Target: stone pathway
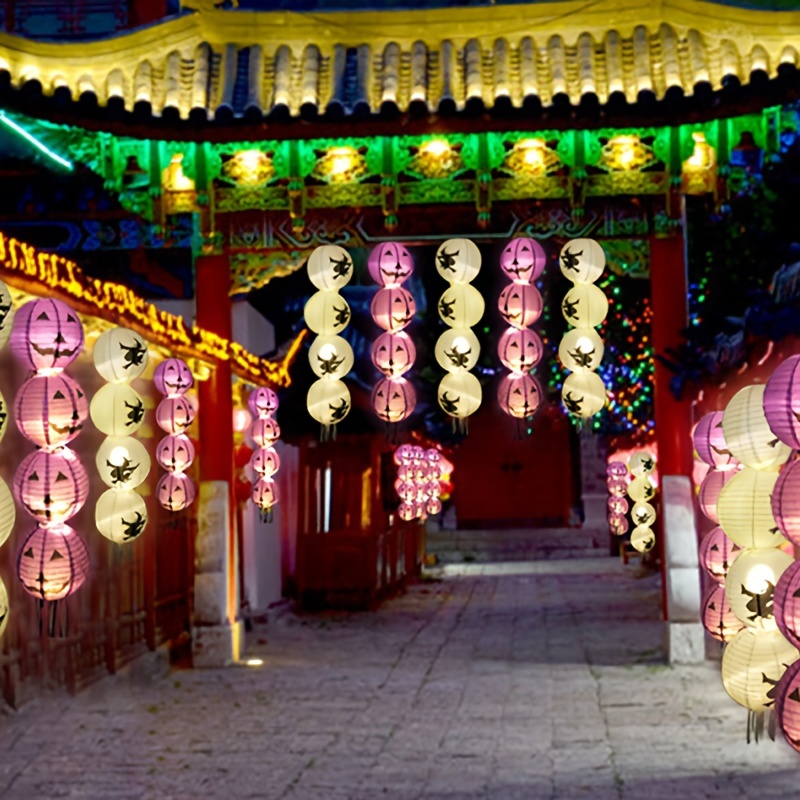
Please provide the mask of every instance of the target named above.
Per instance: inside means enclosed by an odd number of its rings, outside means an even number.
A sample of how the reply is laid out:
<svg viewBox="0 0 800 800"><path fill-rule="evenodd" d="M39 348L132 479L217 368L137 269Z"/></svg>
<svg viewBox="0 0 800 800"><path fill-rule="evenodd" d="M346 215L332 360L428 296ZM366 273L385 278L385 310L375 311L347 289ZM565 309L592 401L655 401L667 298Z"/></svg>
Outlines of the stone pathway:
<svg viewBox="0 0 800 800"><path fill-rule="evenodd" d="M214 671L183 671L147 684L110 678L74 698L45 698L0 721L0 797L10 800L61 798L176 800L255 798L274 800L576 800L669 800L797 798L800 794L800 758L781 741L745 745L745 712L723 694L716 664L677 669L663 666L657 580L611 559L448 567L374 613L283 616L252 638L248 655L262 657L264 666Z"/></svg>

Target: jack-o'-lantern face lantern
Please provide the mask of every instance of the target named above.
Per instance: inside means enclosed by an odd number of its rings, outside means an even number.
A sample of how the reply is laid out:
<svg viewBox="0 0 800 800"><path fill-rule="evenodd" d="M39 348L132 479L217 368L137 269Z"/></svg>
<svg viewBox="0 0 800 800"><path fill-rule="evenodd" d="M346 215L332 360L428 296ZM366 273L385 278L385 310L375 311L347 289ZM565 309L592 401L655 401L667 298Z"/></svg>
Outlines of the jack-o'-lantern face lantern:
<svg viewBox="0 0 800 800"><path fill-rule="evenodd" d="M193 463L195 456L195 448L190 439L183 434L165 436L158 444L156 450L156 459L161 467L168 472L183 472Z"/></svg>
<svg viewBox="0 0 800 800"><path fill-rule="evenodd" d="M38 446L51 448L68 443L78 435L82 429L88 413L88 406L86 398L79 384L72 378L65 374L33 376L20 388L15 401L15 416L18 427L23 435Z"/></svg>
<svg viewBox="0 0 800 800"><path fill-rule="evenodd" d="M416 349L412 340L405 332L384 332L377 338L372 347L372 361L376 368L387 377L400 376L410 369L416 359Z"/></svg>
<svg viewBox="0 0 800 800"><path fill-rule="evenodd" d="M309 279L316 288L322 291L335 291L349 283L353 274L353 262L346 250L336 245L325 245L316 248L309 257L307 266Z"/></svg>
<svg viewBox="0 0 800 800"><path fill-rule="evenodd" d="M192 480L184 474L167 472L160 479L157 485L156 494L158 500L162 507L171 512L181 511L191 505L196 495L196 489Z"/></svg>
<svg viewBox="0 0 800 800"><path fill-rule="evenodd" d="M728 642L745 627L733 612L725 594L724 585L714 585L706 595L703 602L702 622L705 629L712 637L722 642Z"/></svg>
<svg viewBox="0 0 800 800"><path fill-rule="evenodd" d="M170 434L177 434L182 433L194 422L195 414L193 406L185 397L179 396L177 397L166 397L159 404L156 410L156 421L161 429Z"/></svg>
<svg viewBox="0 0 800 800"><path fill-rule="evenodd" d="M280 457L276 450L272 447L262 447L255 450L250 460L249 465L254 472L258 475L266 477L270 477L277 473L280 466Z"/></svg>
<svg viewBox="0 0 800 800"><path fill-rule="evenodd" d="M524 372L528 371L538 364L542 357L544 348L540 337L531 329L510 327L502 334L498 344L498 350L501 361L509 370L516 372Z"/></svg>
<svg viewBox="0 0 800 800"><path fill-rule="evenodd" d="M610 496L607 501L607 508L610 513L626 514L630 508L628 502L625 497L614 496Z"/></svg>
<svg viewBox="0 0 800 800"><path fill-rule="evenodd" d="M725 581L731 565L741 552L742 548L730 539L725 533L721 527L717 527L708 533L699 545L699 558L700 564L713 579L721 583Z"/></svg>
<svg viewBox="0 0 800 800"><path fill-rule="evenodd" d="M255 505L263 511L267 511L277 504L279 499L277 483L272 478L263 477L254 483L251 497Z"/></svg>
<svg viewBox="0 0 800 800"><path fill-rule="evenodd" d="M415 482L399 479L395 481L394 487L398 495L402 500L409 501L415 500L417 495L417 488Z"/></svg>
<svg viewBox="0 0 800 800"><path fill-rule="evenodd" d="M400 286L413 273L413 263L409 251L401 244L394 242L382 243L372 251L368 260L368 268L371 276L375 282L387 287Z"/></svg>
<svg viewBox="0 0 800 800"><path fill-rule="evenodd" d="M14 480L14 486L16 497L25 510L42 525L46 526L63 523L76 514L84 504L88 495L88 477L85 470L75 454L67 448L63 448L53 453L41 450L30 454L22 461L17 469Z"/></svg>
<svg viewBox="0 0 800 800"><path fill-rule="evenodd" d="M83 328L77 314L64 303L58 300L49 298L29 301L20 308L15 315L11 341L12 352L21 361L35 371L58 371L70 365L81 353L84 342Z"/></svg>
<svg viewBox="0 0 800 800"><path fill-rule="evenodd" d="M538 408L541 402L542 393L537 381L527 374L520 375L512 374L503 378L498 389L498 399L502 409L509 415L518 419L523 419L532 415Z"/></svg>
<svg viewBox="0 0 800 800"><path fill-rule="evenodd" d="M277 411L279 404L279 400L277 394L271 389L267 387L260 387L251 393L248 399L248 408L255 418L265 418L270 416Z"/></svg>
<svg viewBox="0 0 800 800"><path fill-rule="evenodd" d="M88 576L90 568L89 554L85 544L79 535L71 528L65 525L60 525L49 528L36 528L25 538L17 558L17 576L26 592L43 601L54 601L62 599L78 590L83 584Z"/></svg>
<svg viewBox="0 0 800 800"><path fill-rule="evenodd" d="M143 337L131 330L122 327L118 327L104 332L96 341L93 352L93 359L97 370L103 379L110 383L129 383L142 374L146 368L148 359L148 350L147 345Z"/></svg>
<svg viewBox="0 0 800 800"><path fill-rule="evenodd" d="M502 318L508 325L518 328L526 328L535 323L540 317L543 306L541 295L535 286L524 284L511 284L503 289L499 298L498 305Z"/></svg>
<svg viewBox="0 0 800 800"><path fill-rule="evenodd" d="M0 441L2 441L6 431L9 417L8 408L2 394L0 394Z"/></svg>
<svg viewBox="0 0 800 800"><path fill-rule="evenodd" d="M379 289L371 303L371 314L376 323L383 329L390 332L397 332L408 326L416 313L416 305L413 297L408 291L401 287Z"/></svg>
<svg viewBox="0 0 800 800"><path fill-rule="evenodd" d="M0 281L0 348L5 345L11 335L14 312L13 301L11 297L10 292L6 284Z"/></svg>
<svg viewBox="0 0 800 800"><path fill-rule="evenodd" d="M628 532L629 528L628 520L624 514L617 512L609 512L608 519L609 527L612 534L619 536L621 536Z"/></svg>
<svg viewBox="0 0 800 800"><path fill-rule="evenodd" d="M501 268L508 278L516 283L531 283L542 274L546 261L545 253L540 244L531 238L522 237L512 240L504 249L500 258L500 264Z"/></svg>
<svg viewBox="0 0 800 800"><path fill-rule="evenodd" d="M186 363L180 358L168 358L161 362L155 369L153 380L158 391L168 397L177 397L185 394L193 385L194 381L191 371Z"/></svg>
<svg viewBox="0 0 800 800"><path fill-rule="evenodd" d="M274 419L271 418L255 419L250 428L250 437L257 447L265 447L269 446L280 437L280 427Z"/></svg>
<svg viewBox="0 0 800 800"><path fill-rule="evenodd" d="M416 405L416 395L413 386L405 378L382 378L373 389L371 398L373 407L378 417L388 423L396 423L407 419L413 411Z"/></svg>

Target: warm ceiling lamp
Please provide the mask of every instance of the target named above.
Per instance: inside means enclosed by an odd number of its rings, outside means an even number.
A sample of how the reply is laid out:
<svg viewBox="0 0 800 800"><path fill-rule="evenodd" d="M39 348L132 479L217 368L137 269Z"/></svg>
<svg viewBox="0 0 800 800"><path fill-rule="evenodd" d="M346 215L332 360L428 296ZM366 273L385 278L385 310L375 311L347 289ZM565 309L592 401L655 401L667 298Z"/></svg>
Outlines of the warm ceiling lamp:
<svg viewBox="0 0 800 800"><path fill-rule="evenodd" d="M340 176L351 170L355 165L357 153L354 149L346 147L332 148L328 153L330 160L330 174Z"/></svg>
<svg viewBox="0 0 800 800"><path fill-rule="evenodd" d="M450 154L451 149L450 144L445 140L439 139L435 139L427 142L421 146L420 151L424 154L430 157L440 159Z"/></svg>

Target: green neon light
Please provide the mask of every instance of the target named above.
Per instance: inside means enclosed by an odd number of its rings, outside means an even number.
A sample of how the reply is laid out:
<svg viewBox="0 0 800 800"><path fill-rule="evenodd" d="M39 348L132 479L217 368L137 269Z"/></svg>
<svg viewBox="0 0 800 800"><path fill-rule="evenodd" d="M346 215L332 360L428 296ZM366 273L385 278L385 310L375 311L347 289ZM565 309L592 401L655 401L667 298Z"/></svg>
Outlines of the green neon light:
<svg viewBox="0 0 800 800"><path fill-rule="evenodd" d="M0 122L8 128L33 146L46 156L67 170L74 171L74 164L51 150L28 131L9 118L2 112L0 112Z"/></svg>

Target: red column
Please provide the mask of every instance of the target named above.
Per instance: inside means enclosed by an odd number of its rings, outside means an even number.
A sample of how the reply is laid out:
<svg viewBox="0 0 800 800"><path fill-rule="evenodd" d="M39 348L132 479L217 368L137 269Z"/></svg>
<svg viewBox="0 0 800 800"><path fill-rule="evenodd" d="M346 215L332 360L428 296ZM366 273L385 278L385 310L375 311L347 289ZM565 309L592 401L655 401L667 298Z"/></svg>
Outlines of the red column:
<svg viewBox="0 0 800 800"><path fill-rule="evenodd" d="M209 379L199 383L200 481L226 481L230 489L230 507L232 513L235 507L235 499L233 495L234 456L232 376L230 362L216 362ZM232 337L232 306L230 296L230 268L227 254L198 256L195 262L196 320L198 326L227 339ZM229 614L231 621L236 618L238 605L235 593L235 529L231 518L228 541L229 589Z"/></svg>
<svg viewBox="0 0 800 800"><path fill-rule="evenodd" d="M166 0L131 0L129 7L128 27L133 28L152 23L164 18L167 14L167 4Z"/></svg>

